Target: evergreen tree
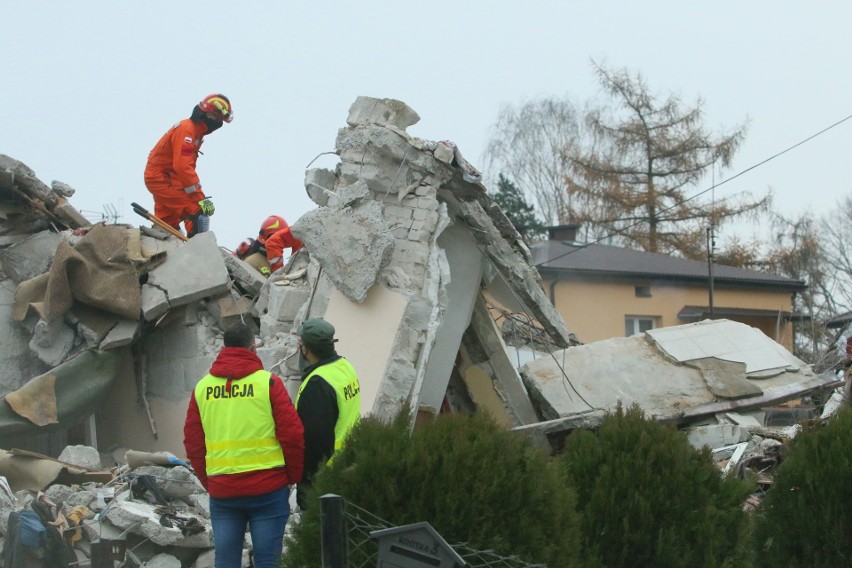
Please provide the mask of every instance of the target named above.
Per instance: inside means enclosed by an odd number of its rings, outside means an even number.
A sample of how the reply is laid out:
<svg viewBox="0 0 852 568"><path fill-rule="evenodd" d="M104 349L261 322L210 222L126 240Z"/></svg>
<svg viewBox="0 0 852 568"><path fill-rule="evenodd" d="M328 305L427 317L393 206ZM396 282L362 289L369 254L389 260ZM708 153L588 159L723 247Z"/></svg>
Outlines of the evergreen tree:
<svg viewBox="0 0 852 568"><path fill-rule="evenodd" d="M543 235L545 231L544 225L536 216L534 207L528 203L520 189L510 180L500 174L498 181L498 190L493 194L494 200L506 215L521 235L526 239L531 239Z"/></svg>
<svg viewBox="0 0 852 568"><path fill-rule="evenodd" d="M776 472L774 484L765 497L759 510L755 530L757 565L769 567L782 566L794 568L832 568L842 566L852 566L852 441L852 410L844 409L825 426L817 426L802 432L792 441L789 453Z"/></svg>
<svg viewBox="0 0 852 568"><path fill-rule="evenodd" d="M575 497L560 467L546 454L532 447L527 438L503 429L484 412L471 415L457 414L444 415L409 432L410 417L402 413L391 425L372 418L363 419L351 433L342 451L336 454L331 465L320 470L315 479L309 498L309 506L289 541L283 565L293 568L314 568L320 565L319 496L329 493L340 495L355 505L396 526L426 521L450 544L465 542L470 549L491 550L502 556L514 555L527 562L562 568L591 565L582 560L578 515L575 510ZM366 566L367 559L359 548L351 565Z"/></svg>
<svg viewBox="0 0 852 568"><path fill-rule="evenodd" d="M748 520L741 505L754 484L733 478L722 478L706 447L700 452L691 447L683 433L645 417L640 408L635 405L625 412L620 407L606 417L597 432L575 431L567 438L562 462L577 493L585 544L609 568L631 567L712 568L727 566L749 567L749 540L745 537Z"/></svg>

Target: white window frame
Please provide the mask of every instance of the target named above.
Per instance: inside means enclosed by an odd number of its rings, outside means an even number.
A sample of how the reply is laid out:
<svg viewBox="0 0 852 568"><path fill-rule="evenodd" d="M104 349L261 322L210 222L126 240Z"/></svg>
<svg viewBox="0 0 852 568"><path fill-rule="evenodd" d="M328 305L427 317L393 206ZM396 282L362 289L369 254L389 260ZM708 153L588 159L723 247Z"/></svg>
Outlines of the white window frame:
<svg viewBox="0 0 852 568"><path fill-rule="evenodd" d="M625 317L625 335L629 337L630 336L640 334L650 329L653 329L657 327L658 317L654 316L637 316L629 315ZM649 328L641 324L650 324Z"/></svg>

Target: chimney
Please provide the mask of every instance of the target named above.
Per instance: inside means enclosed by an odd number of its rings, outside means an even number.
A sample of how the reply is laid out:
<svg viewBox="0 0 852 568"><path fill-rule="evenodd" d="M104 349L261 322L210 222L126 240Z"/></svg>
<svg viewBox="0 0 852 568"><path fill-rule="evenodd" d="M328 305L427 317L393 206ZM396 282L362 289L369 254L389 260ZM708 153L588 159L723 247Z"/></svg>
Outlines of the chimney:
<svg viewBox="0 0 852 568"><path fill-rule="evenodd" d="M580 227L580 224L565 224L563 225L559 225L547 227L548 235L549 240L577 242L577 233Z"/></svg>

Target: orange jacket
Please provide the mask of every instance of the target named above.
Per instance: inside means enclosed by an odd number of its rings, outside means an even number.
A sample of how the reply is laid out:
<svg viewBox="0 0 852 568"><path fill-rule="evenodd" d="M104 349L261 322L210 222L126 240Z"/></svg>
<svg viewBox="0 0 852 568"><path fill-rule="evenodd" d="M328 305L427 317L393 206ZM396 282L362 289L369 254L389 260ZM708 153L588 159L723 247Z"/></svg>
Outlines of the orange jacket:
<svg viewBox="0 0 852 568"><path fill-rule="evenodd" d="M199 183L199 178L196 172L196 162L207 128L203 123L195 123L189 119L185 119L172 126L161 138L149 154L145 172L145 179L166 177L170 178L171 185L186 188Z"/></svg>
<svg viewBox="0 0 852 568"><path fill-rule="evenodd" d="M285 248L291 248L293 254L302 247L304 244L293 236L289 227L286 227L276 232L266 240L265 245L268 261L273 272L283 266L283 252Z"/></svg>

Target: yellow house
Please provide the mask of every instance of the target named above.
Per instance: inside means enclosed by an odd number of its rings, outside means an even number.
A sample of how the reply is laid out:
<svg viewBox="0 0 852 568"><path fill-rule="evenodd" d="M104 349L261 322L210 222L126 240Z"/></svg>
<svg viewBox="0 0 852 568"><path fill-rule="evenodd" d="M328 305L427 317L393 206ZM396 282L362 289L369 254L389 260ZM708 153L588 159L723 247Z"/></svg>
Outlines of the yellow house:
<svg viewBox="0 0 852 568"><path fill-rule="evenodd" d="M584 343L620 336L628 336L654 328L671 326L707 319L725 318L753 326L792 351L793 344L793 319L800 317L792 311L793 297L807 287L803 281L755 271L714 264L711 269L708 263L600 244L585 245L575 242L577 225L562 225L548 229L549 239L530 246L547 295L565 320L568 328Z"/></svg>

